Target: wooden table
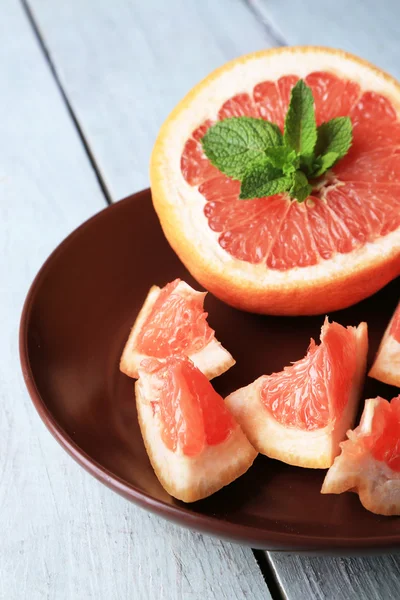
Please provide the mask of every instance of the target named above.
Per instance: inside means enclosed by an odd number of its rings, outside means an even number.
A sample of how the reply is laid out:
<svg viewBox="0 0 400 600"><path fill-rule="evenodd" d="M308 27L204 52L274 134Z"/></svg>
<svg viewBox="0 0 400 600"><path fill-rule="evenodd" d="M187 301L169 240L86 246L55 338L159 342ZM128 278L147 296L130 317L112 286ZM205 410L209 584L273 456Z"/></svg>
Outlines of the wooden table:
<svg viewBox="0 0 400 600"><path fill-rule="evenodd" d="M246 599L258 600L271 598L353 600L360 598L383 600L400 598L400 560L395 556L360 558L319 558L259 552L187 531L144 512L102 486L73 462L46 431L30 401L20 373L18 353L18 325L22 304L33 276L52 249L80 223L109 204L148 185L147 167L149 155L159 126L172 107L189 88L212 69L241 53L276 45L309 43L331 45L354 51L400 77L399 0L365 0L361 2L310 0L57 0L2 0L0 6L0 287L0 322L1 340L0 389L0 598L6 600L35 600Z"/></svg>

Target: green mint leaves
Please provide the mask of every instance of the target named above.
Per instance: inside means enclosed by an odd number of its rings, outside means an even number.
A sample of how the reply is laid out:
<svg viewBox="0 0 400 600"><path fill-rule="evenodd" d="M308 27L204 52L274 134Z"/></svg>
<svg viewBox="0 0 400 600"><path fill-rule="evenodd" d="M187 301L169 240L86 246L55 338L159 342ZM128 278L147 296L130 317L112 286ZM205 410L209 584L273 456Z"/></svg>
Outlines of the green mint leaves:
<svg viewBox="0 0 400 600"><path fill-rule="evenodd" d="M303 157L311 157L317 141L317 129L314 108L314 99L310 88L305 84L303 80L299 80L297 84L292 89L290 102L285 121L284 128L284 145L292 149L299 155Z"/></svg>
<svg viewBox="0 0 400 600"><path fill-rule="evenodd" d="M241 182L240 199L247 199L269 196L281 193L287 193L293 198L302 203L312 192L311 181L321 176L341 158L347 154L352 142L352 125L349 117L335 118L317 127L315 118L314 101L311 89L300 79L292 90L288 111L286 116L283 136L277 125L265 120L251 117L234 117L223 120L210 127L202 139L203 150L211 163L223 173Z"/></svg>
<svg viewBox="0 0 400 600"><path fill-rule="evenodd" d="M248 117L239 117L237 118L229 118L218 122L210 128L202 139L202 143L205 154L212 164L225 174L235 179L241 180L249 167L265 157L265 149L279 147L282 143L282 134L277 126L265 120Z"/></svg>

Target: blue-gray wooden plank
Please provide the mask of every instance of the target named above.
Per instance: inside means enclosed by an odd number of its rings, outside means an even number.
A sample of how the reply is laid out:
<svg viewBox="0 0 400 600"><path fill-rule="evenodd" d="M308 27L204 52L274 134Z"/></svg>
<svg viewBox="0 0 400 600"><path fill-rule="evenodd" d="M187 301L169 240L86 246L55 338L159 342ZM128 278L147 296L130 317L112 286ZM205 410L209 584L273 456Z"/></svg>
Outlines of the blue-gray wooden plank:
<svg viewBox="0 0 400 600"><path fill-rule="evenodd" d="M269 559L284 598L290 600L398 600L400 596L400 560L399 556L353 557L311 557L271 553Z"/></svg>
<svg viewBox="0 0 400 600"><path fill-rule="evenodd" d="M61 81L90 146L96 161L113 200L117 200L148 185L148 163L152 147L160 125L177 102L195 84L212 70L228 60L246 52L271 46L273 42L265 29L242 0L195 1L181 0L147 0L143 3L129 0L72 0L55 3L51 0L28 0Z"/></svg>
<svg viewBox="0 0 400 600"><path fill-rule="evenodd" d="M356 54L374 63L381 68L400 78L400 0L294 0L247 0L248 4L272 32L280 39L289 45L307 44L327 46L343 49Z"/></svg>

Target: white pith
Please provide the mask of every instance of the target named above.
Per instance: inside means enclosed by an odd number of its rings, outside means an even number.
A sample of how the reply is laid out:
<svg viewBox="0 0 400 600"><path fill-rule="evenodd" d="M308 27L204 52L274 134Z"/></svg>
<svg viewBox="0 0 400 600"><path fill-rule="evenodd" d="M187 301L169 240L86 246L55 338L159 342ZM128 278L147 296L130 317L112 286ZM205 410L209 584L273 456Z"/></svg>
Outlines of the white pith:
<svg viewBox="0 0 400 600"><path fill-rule="evenodd" d="M382 400L376 399L367 399L360 424L355 430L347 433L349 439L342 443L342 453L337 457L326 476L320 493L329 494L338 494L348 491L353 491L359 494L360 500L365 508L377 514L388 515L400 515L400 472L393 471L385 462L376 460L366 449L360 453L354 454L345 450L352 446L361 446L356 442L360 436L370 434L374 412L376 408Z"/></svg>
<svg viewBox="0 0 400 600"><path fill-rule="evenodd" d="M328 468L340 450L339 443L344 439L347 429L353 425L365 373L368 343L367 338L367 323L362 323L355 331L357 350L357 362L356 371L348 399L341 417L324 428L309 431L285 426L278 422L270 411L265 407L260 398L260 392L264 375L251 384L232 393L226 399L226 404L255 448L261 453L294 465L312 468Z"/></svg>
<svg viewBox="0 0 400 600"><path fill-rule="evenodd" d="M157 286L152 286L133 326L127 342L124 348L121 358L120 367L121 371L133 378L137 378L141 361L150 357L141 353L136 350L138 337L146 320L152 309L160 293L161 289ZM198 369L199 368L210 380L226 371L235 364L235 360L214 336L208 344L198 352L188 355ZM202 309L204 300L207 292L199 292L190 287L186 282L180 281L173 292L192 301L195 297Z"/></svg>
<svg viewBox="0 0 400 600"><path fill-rule="evenodd" d="M358 82L363 90L373 90L387 95L400 115L399 91L395 84L367 66L339 54L332 54L316 49L298 54L289 48L272 57L256 55L230 66L209 80L208 85L191 96L185 107L171 119L162 134L162 148L158 148L158 157L162 157L154 167L164 188L163 201L171 221L180 223L180 231L190 252L211 266L216 278L228 272L231 280L237 278L245 285L251 285L258 289L262 288L282 290L286 284L292 289L300 283L311 285L315 282L321 283L336 279L339 275L356 273L368 263L379 264L400 251L400 230L394 231L346 254L337 253L328 260L321 259L316 265L280 270L267 269L265 261L255 264L237 259L224 250L218 242L220 233L212 231L204 214L205 199L194 186L190 186L181 175L180 161L184 145L194 129L208 118L215 119L220 106L230 97L241 92L251 93L256 84L266 80L275 80L285 74L293 74L303 77L314 71L329 71Z"/></svg>
<svg viewBox="0 0 400 600"><path fill-rule="evenodd" d="M233 481L249 469L257 455L256 451L249 442L238 424L223 443L213 446L206 446L201 453L193 457L186 456L178 445L177 450L173 452L165 446L160 434L161 424L157 414L154 415L150 402L153 395L151 377L141 372L140 377L135 386L136 402L139 422L144 442L153 468L160 482L169 494L185 502L192 502L207 497Z"/></svg>

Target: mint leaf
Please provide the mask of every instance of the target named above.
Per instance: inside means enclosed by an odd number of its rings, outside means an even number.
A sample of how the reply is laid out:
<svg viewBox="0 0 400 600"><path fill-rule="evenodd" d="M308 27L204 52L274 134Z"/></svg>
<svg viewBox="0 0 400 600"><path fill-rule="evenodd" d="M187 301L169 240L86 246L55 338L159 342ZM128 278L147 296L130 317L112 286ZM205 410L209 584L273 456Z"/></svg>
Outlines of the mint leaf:
<svg viewBox="0 0 400 600"><path fill-rule="evenodd" d="M324 173L329 169L336 163L339 158L338 152L328 152L320 156L316 159L314 163L310 174L312 178L318 177Z"/></svg>
<svg viewBox="0 0 400 600"><path fill-rule="evenodd" d="M317 139L317 131L314 108L314 101L311 89L305 84L303 80L299 80L293 88L291 94L289 108L286 116L284 128L284 144L304 157L312 156Z"/></svg>
<svg viewBox="0 0 400 600"><path fill-rule="evenodd" d="M257 165L253 165L251 169L245 175L241 184L240 199L250 199L274 195L289 190L292 181L292 177L283 174L282 170L275 168L269 163L260 161Z"/></svg>
<svg viewBox="0 0 400 600"><path fill-rule="evenodd" d="M204 152L211 163L223 173L235 179L241 180L252 164L258 161L269 147L277 146L282 144L282 135L278 126L262 119L243 117L230 117L211 126L201 140Z"/></svg>
<svg viewBox="0 0 400 600"><path fill-rule="evenodd" d="M337 159L342 157L349 151L352 141L352 125L350 117L338 117L324 123L318 127L317 136L317 142L315 152L317 156L333 152L337 153Z"/></svg>
<svg viewBox="0 0 400 600"><path fill-rule="evenodd" d="M297 199L299 202L303 202L310 195L312 190L312 186L308 182L307 178L303 172L299 170L294 175L292 180L292 184L289 190L290 197Z"/></svg>
<svg viewBox="0 0 400 600"><path fill-rule="evenodd" d="M265 152L265 154L270 163L275 167L286 171L294 166L294 170L298 167L299 159L296 152L285 146L279 146L268 148Z"/></svg>

